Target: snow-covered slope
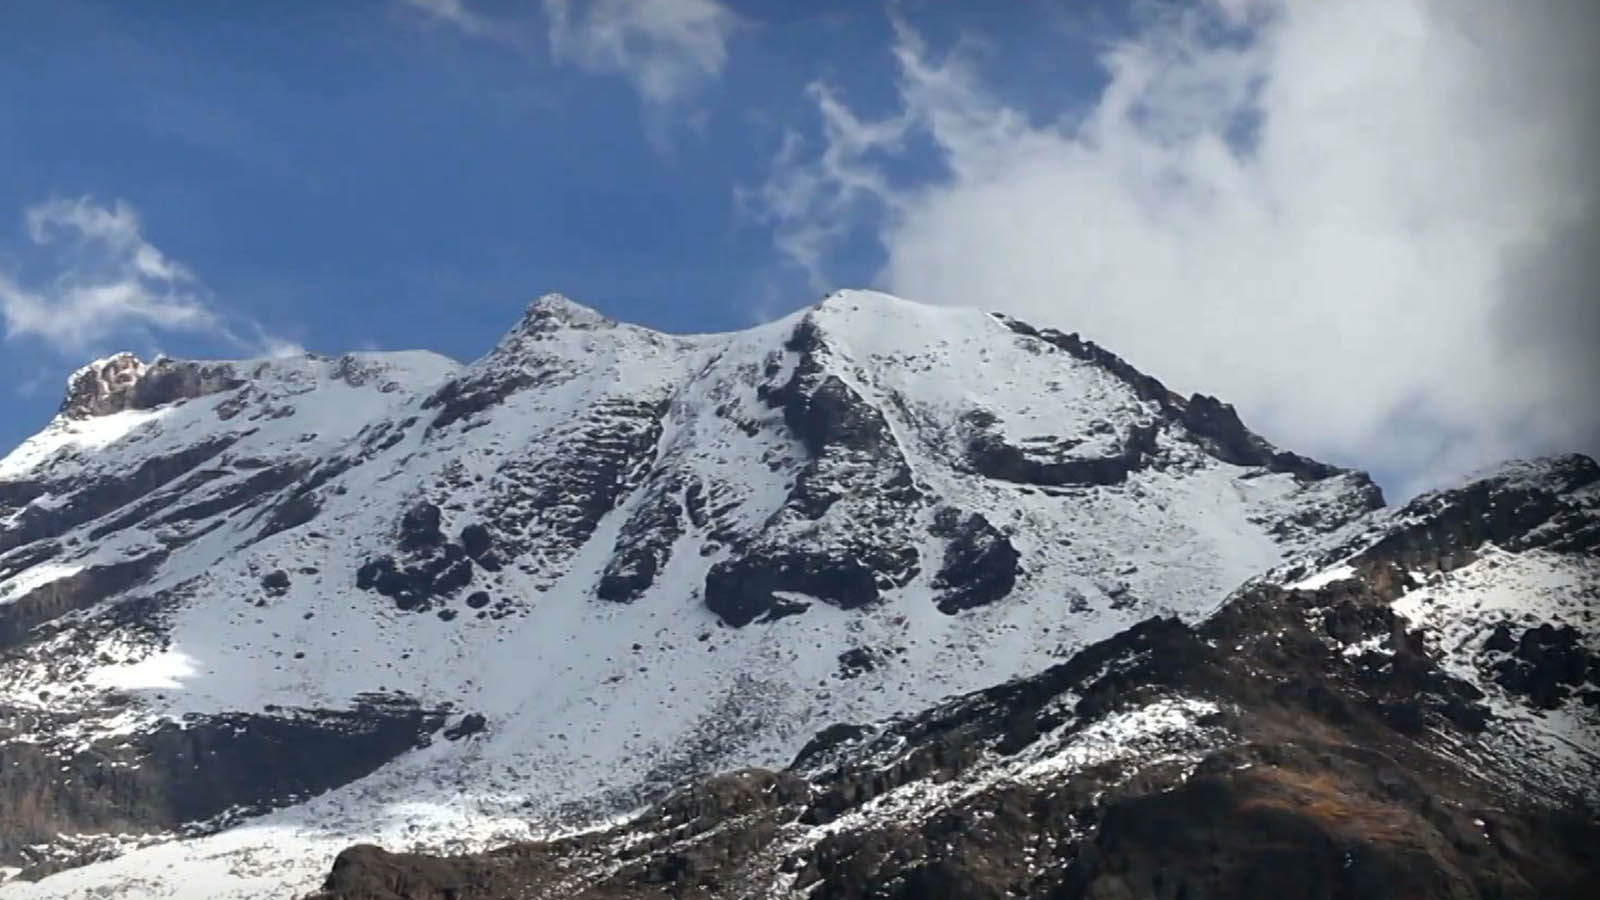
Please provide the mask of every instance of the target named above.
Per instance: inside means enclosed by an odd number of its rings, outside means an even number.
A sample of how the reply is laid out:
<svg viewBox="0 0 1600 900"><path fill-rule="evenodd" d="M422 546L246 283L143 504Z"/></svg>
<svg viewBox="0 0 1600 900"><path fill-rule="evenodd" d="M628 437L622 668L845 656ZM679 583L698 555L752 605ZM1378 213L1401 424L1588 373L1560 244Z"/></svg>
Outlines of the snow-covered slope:
<svg viewBox="0 0 1600 900"><path fill-rule="evenodd" d="M1150 618L1041 671L886 720L837 724L820 732L782 770L745 769L691 782L640 815L609 827L450 857L352 845L335 860L316 900L419 900L457 892L486 900L611 900L618 897L829 898L1085 900L1098 897L1592 897L1600 884L1596 777L1600 770L1600 658L1594 650L1600 576L1600 465L1574 456L1519 463L1337 529L1290 564L1245 583L1201 622Z"/></svg>
<svg viewBox="0 0 1600 900"><path fill-rule="evenodd" d="M27 806L0 831L0 862L13 867L81 862L147 842L155 845L0 892L61 897L114 882L154 896L284 895L251 878L250 860L264 852L314 885L332 853L357 838L426 846L524 836L632 811L690 776L738 765L781 765L825 725L883 718L1039 669L1154 614L1199 618L1241 581L1314 549L1382 501L1367 478L1276 450L1210 397L1181 398L1092 343L974 310L927 307L868 292L844 292L777 322L734 334L677 337L619 323L557 296L542 298L488 356L465 368L423 352L209 364L112 358L78 373L62 416L0 463L0 755L21 773L0 799Z"/></svg>
<svg viewBox="0 0 1600 900"><path fill-rule="evenodd" d="M1580 455L1508 463L1476 475L1462 486L1427 493L1401 507L1373 512L1331 532L1299 558L1253 581L1337 595L1346 588L1375 591L1398 617L1416 652L1435 660L1441 671L1470 686L1488 717L1481 751L1528 775L1530 789L1560 799L1578 796L1600 799L1600 577L1600 464ZM1346 624L1328 631L1347 655L1394 656L1394 642L1390 635L1365 633Z"/></svg>

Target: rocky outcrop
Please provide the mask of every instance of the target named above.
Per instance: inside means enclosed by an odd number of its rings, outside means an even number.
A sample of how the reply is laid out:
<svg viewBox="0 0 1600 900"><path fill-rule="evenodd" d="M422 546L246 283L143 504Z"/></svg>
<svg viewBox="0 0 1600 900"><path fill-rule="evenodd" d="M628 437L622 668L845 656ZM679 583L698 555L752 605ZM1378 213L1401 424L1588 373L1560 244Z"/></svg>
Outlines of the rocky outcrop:
<svg viewBox="0 0 1600 900"><path fill-rule="evenodd" d="M844 609L858 608L878 598L876 574L872 567L859 560L825 555L792 554L788 555L763 554L719 563L712 567L706 579L704 598L705 605L727 624L736 627L746 625L780 608L780 592L795 593L817 598Z"/></svg>
<svg viewBox="0 0 1600 900"><path fill-rule="evenodd" d="M1195 393L1186 400L1153 377L1142 373L1118 356L1075 333L1064 333L1054 329L1039 329L998 313L995 317L1018 335L1044 342L1078 359L1096 366L1127 384L1141 400L1154 403L1168 423L1180 426L1189 438L1198 442L1215 458L1233 465L1262 467L1269 471L1289 473L1305 481L1316 481L1354 473L1301 455L1279 449L1244 426L1234 408L1212 396ZM1075 470L1090 483L1106 484L1121 480L1117 472L1126 466L1121 462L1090 460ZM1382 506L1381 495L1371 508ZM1124 443L1125 448L1138 442L1131 440Z"/></svg>
<svg viewBox="0 0 1600 900"><path fill-rule="evenodd" d="M24 877L42 877L62 865L84 861L51 859L37 849L58 833L154 834L186 828L212 831L235 819L301 800L366 775L399 754L423 742L444 724L444 711L425 709L407 698L371 696L347 710L284 710L197 718L83 746L47 736L38 741L0 740L0 804L8 813L0 819L0 863L25 867ZM33 722L36 728L49 729L49 722ZM29 721L15 718L13 728Z"/></svg>
<svg viewBox="0 0 1600 900"><path fill-rule="evenodd" d="M738 627L765 616L772 620L799 611L785 594L803 594L849 610L877 601L881 591L905 584L919 572L921 564L912 529L927 501L913 483L910 467L883 413L829 369L825 361L831 352L812 318L802 318L784 346L797 357L791 373L781 384L764 383L757 393L765 403L782 411L785 424L807 452L804 462L794 477L783 506L756 535L740 538L734 556L713 565L706 576L703 602L727 624Z"/></svg>
<svg viewBox="0 0 1600 900"><path fill-rule="evenodd" d="M119 593L144 583L167 556L166 551L159 548L129 559L79 568L6 600L0 607L0 651L24 643L34 627L70 612L86 609Z"/></svg>
<svg viewBox="0 0 1600 900"><path fill-rule="evenodd" d="M237 440L232 436L222 436L198 442L171 454L148 457L130 472L46 483L44 488L61 499L48 505L30 503L0 526L0 552L34 541L58 537L66 531L94 520L153 493L163 486L217 457ZM178 495L167 493L154 504L140 504L139 514L128 519L129 524L178 499Z"/></svg>
<svg viewBox="0 0 1600 900"><path fill-rule="evenodd" d="M973 470L986 477L1023 484L1053 486L1102 486L1120 484L1126 481L1129 475L1146 467L1157 454L1157 428L1153 425L1133 426L1122 439L1120 450L1114 456L1061 459L1044 458L1007 443L997 435L983 431L969 439L966 450L966 457Z"/></svg>
<svg viewBox="0 0 1600 900"><path fill-rule="evenodd" d="M1010 593L1017 579L1020 555L1005 535L980 514L962 515L959 510L946 507L936 515L935 534L946 540L944 559L933 583L939 594L937 602L940 610L948 614L998 601Z"/></svg>
<svg viewBox="0 0 1600 900"><path fill-rule="evenodd" d="M166 404L236 389L245 384L230 364L172 360L162 356L147 365L130 353L120 353L80 369L72 375L60 411L68 419L83 419L130 410L147 410Z"/></svg>

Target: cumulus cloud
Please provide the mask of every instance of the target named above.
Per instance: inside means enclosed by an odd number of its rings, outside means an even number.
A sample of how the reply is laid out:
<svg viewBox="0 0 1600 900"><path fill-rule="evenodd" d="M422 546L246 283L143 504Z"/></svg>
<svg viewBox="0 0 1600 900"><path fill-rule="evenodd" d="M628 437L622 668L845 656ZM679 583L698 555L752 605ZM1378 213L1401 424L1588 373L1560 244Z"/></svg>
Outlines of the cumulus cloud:
<svg viewBox="0 0 1600 900"><path fill-rule="evenodd" d="M877 121L856 115L825 83L811 87L823 124L821 141L791 140L754 198L774 225L778 245L822 283L848 226L868 222L886 257L879 284L909 298L1003 310L1098 340L1179 389L1213 392L1235 403L1251 423L1284 445L1373 468L1407 492L1507 455L1600 448L1596 347L1600 248L1600 90L1600 7L1586 0L1506 4L1493 0L1232 0L1204 5L1145 4L1137 28L1103 49L1104 87L1086 113L1041 125L990 92L966 50L933 54L903 22L896 27L901 111ZM932 144L946 175L908 187L888 177L907 148Z"/></svg>
<svg viewBox="0 0 1600 900"><path fill-rule="evenodd" d="M125 202L104 206L86 198L54 199L27 208L24 217L31 253L52 274L35 282L0 272L0 314L6 342L27 338L39 340L67 355L83 355L111 340L167 333L187 333L218 338L249 353L280 355L299 351L295 345L266 333L258 324L223 315L212 303L202 283L189 268L167 256L144 237L137 212Z"/></svg>

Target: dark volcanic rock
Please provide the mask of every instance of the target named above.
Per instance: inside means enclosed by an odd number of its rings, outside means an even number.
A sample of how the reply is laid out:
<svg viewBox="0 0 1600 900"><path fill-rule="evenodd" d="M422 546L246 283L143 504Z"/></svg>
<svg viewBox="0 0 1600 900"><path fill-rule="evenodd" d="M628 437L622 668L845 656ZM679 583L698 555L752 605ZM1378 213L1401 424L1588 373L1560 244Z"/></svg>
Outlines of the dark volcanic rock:
<svg viewBox="0 0 1600 900"><path fill-rule="evenodd" d="M1524 697L1534 706L1546 709L1557 709L1586 682L1600 688L1600 656L1589 651L1580 640L1579 630L1570 625L1557 628L1547 623L1523 630L1518 639L1512 644L1510 630L1500 625L1485 644L1485 651L1510 651L1508 655L1490 663L1495 682L1512 693Z"/></svg>
<svg viewBox="0 0 1600 900"><path fill-rule="evenodd" d="M644 499L634 510L620 532L597 588L598 597L609 601L628 602L638 598L653 584L658 573L665 566L673 545L685 531L684 512L688 508L687 491L671 469L659 469L644 487Z"/></svg>
<svg viewBox="0 0 1600 900"><path fill-rule="evenodd" d="M642 402L624 397L602 401L585 410L584 416L534 457L508 460L496 473L491 504L487 512L496 529L497 543L507 563L522 553L535 551L554 568L578 550L590 537L602 519L639 486L651 470L662 431L666 402Z"/></svg>
<svg viewBox="0 0 1600 900"><path fill-rule="evenodd" d="M474 560L480 559L492 549L493 541L491 534L486 526L478 523L468 524L463 528L460 537L461 546L468 557Z"/></svg>
<svg viewBox="0 0 1600 900"><path fill-rule="evenodd" d="M720 562L706 576L704 603L727 624L736 627L743 626L772 611L780 599L774 592L793 592L816 597L840 608L850 609L872 602L879 596L873 569L858 560L795 553L790 555L751 557Z"/></svg>
<svg viewBox="0 0 1600 900"><path fill-rule="evenodd" d="M23 643L33 628L70 612L85 609L117 593L147 581L167 555L165 550L157 550L143 556L115 563L87 567L36 587L0 606L0 649Z"/></svg>
<svg viewBox="0 0 1600 900"><path fill-rule="evenodd" d="M236 435L225 435L195 443L173 454L148 457L130 472L63 484L49 484L44 487L64 499L46 508L31 504L0 527L0 552L38 540L54 538L73 528L95 520L156 491L164 485L188 473L220 454L237 440ZM176 495L170 495L168 502L177 499Z"/></svg>
<svg viewBox="0 0 1600 900"><path fill-rule="evenodd" d="M1017 579L1020 555L1008 539L981 515L973 514L962 517L958 511L948 508L940 511L937 533L947 540L944 560L934 582L939 591L938 608L949 615L965 609L995 602L1010 593Z"/></svg>
<svg viewBox="0 0 1600 900"><path fill-rule="evenodd" d="M992 433L979 433L968 442L966 457L973 470L987 477L1024 484L1059 486L1075 485L1084 486L1119 484L1127 480L1129 475L1146 467L1158 450L1156 443L1156 425L1133 426L1123 440L1120 452L1109 457L1065 459L1039 459L1020 448L1008 444Z"/></svg>
<svg viewBox="0 0 1600 900"><path fill-rule="evenodd" d="M117 832L152 833L188 826L220 827L217 816L259 813L353 781L414 746L443 725L443 715L403 699L375 696L362 698L352 709L287 711L277 715L241 713L198 718L76 748L69 742L0 742L0 807L9 812L0 818L0 864L33 865L29 847L64 832Z"/></svg>
<svg viewBox="0 0 1600 900"><path fill-rule="evenodd" d="M522 373L498 374L472 379L453 379L442 386L421 405L423 409L438 409L428 428L429 432L441 430L497 406L513 393L535 385L538 379Z"/></svg>
<svg viewBox="0 0 1600 900"><path fill-rule="evenodd" d="M405 512L400 523L400 548L406 551L415 551L436 546L445 540L440 528L441 520L441 511L438 506L430 502L423 501L414 505Z"/></svg>

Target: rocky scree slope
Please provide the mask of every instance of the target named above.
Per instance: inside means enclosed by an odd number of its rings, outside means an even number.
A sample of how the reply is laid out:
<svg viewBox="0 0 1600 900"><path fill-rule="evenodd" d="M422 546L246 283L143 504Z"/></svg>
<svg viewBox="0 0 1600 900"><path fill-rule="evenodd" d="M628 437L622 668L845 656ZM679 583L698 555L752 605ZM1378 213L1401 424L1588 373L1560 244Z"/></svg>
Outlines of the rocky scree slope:
<svg viewBox="0 0 1600 900"><path fill-rule="evenodd" d="M339 855L315 900L474 898L1019 898L1212 898L1593 897L1600 886L1596 775L1600 773L1600 666L1594 617L1600 585L1600 471L1590 459L1572 457L1520 465L1358 522L1300 560L1243 586L1203 622L1152 617L1052 667L906 716L821 730L785 768L736 770L686 786L625 824L450 858L355 846Z"/></svg>
<svg viewBox="0 0 1600 900"><path fill-rule="evenodd" d="M974 310L931 308L868 292L844 292L770 325L732 334L678 337L615 322L556 295L539 300L488 356L466 367L423 352L212 363L111 357L75 374L57 420L0 461L0 810L0 864L17 896L67 896L116 884L160 896L277 896L285 883L314 887L335 852L354 841L460 850L537 836L637 810L690 779L737 766L782 767L820 730L837 722L873 722L1049 667L1154 615L1197 623L1241 581L1370 527L1381 497L1368 478L1281 451L1246 429L1227 405L1200 395L1183 398L1089 341Z"/></svg>

